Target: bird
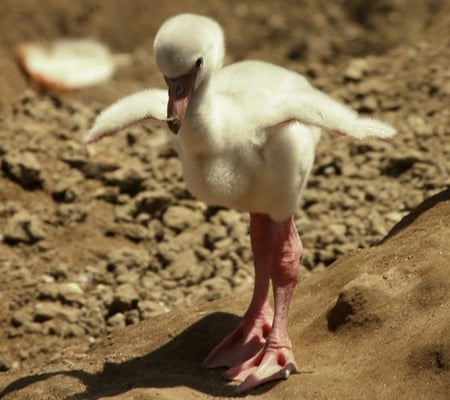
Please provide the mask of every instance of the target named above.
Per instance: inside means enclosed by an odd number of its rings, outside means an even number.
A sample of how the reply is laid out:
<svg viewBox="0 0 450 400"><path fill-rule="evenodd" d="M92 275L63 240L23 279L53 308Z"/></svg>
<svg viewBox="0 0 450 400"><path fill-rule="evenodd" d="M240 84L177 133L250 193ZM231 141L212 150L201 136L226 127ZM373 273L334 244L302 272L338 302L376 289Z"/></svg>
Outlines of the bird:
<svg viewBox="0 0 450 400"><path fill-rule="evenodd" d="M358 139L369 137L390 138L396 134L395 128L384 122L363 116L314 87L301 74L267 62L252 60L240 61L224 66L225 48L224 32L219 23L207 16L188 13L172 16L164 22L155 36L153 48L156 65L163 76L168 88L143 90L120 99L99 114L83 140L87 145L135 124L153 120L165 122L172 133L174 146L181 161L184 180L190 192L208 205L233 208L250 214L250 242L253 255L255 277L251 301L239 324L209 354L202 364L207 368L226 367L225 377L238 382L237 393L244 393L268 382L287 378L299 370L288 333L288 319L290 303L296 286L303 249L293 216L314 162L316 146L323 132L334 133ZM273 294L273 308L270 302L270 286Z"/></svg>

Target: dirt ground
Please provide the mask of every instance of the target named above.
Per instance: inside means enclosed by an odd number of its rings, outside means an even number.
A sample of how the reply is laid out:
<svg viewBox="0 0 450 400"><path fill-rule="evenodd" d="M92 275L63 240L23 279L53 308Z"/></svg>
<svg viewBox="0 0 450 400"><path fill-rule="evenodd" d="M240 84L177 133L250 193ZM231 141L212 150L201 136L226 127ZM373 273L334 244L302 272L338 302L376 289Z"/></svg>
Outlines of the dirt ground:
<svg viewBox="0 0 450 400"><path fill-rule="evenodd" d="M168 16L187 11L207 14L221 22L227 37L227 63L250 58L267 60L304 74L314 85L362 113L393 123L400 133L394 139L358 141L324 135L318 149L315 167L295 217L305 250L300 280L290 317L290 332L301 373L278 385L268 385L254 392L263 398L360 399L448 399L450 395L449 229L450 223L450 4L440 0L253 1L112 1L6 0L1 2L0 81L0 297L0 396L9 399L161 399L229 397L234 387L221 378L220 371L203 371L199 366L202 358L237 322L244 311L254 283L248 233L248 216L238 211L206 206L192 197L183 184L180 165L164 126L148 125L133 128L88 148L79 141L101 108L127 94L148 87L165 85L152 61L152 41L159 26ZM20 43L63 37L92 37L105 43L116 53L128 53L133 63L119 69L111 83L68 93L42 93L27 80L18 67L13 49Z"/></svg>

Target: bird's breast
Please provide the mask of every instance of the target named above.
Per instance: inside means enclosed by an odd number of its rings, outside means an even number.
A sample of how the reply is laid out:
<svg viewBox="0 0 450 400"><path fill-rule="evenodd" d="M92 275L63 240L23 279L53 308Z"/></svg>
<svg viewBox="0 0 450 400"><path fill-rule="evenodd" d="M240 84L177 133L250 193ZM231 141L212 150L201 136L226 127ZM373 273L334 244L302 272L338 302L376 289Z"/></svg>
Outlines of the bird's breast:
<svg viewBox="0 0 450 400"><path fill-rule="evenodd" d="M201 154L191 155L184 153L180 156L183 168L183 174L187 187L194 195L207 204L241 208L239 205L246 193L249 191L252 180L252 173L250 168L241 159L231 152L220 152L222 153Z"/></svg>

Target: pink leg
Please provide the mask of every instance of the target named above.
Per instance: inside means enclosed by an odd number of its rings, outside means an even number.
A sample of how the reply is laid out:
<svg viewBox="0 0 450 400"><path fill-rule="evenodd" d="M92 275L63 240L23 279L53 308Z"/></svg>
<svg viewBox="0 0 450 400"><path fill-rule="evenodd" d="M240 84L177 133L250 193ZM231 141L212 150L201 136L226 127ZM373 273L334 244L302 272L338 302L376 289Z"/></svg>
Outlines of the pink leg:
<svg viewBox="0 0 450 400"><path fill-rule="evenodd" d="M226 375L233 379L244 381L238 387L238 392L244 392L269 381L280 379L287 379L290 374L297 371L297 367L288 333L288 315L291 298L297 282L299 264L302 254L302 246L292 217L280 223L273 222L268 216L264 216L270 225L275 233L275 240L269 243L267 241L262 245L270 249L272 256L272 261L270 273L274 292L275 310L273 325L263 350L247 361L228 370Z"/></svg>
<svg viewBox="0 0 450 400"><path fill-rule="evenodd" d="M203 362L204 367L213 368L224 366L231 367L240 364L249 359L262 350L272 326L272 322L274 314L268 302L268 296L270 277L270 268L272 260L272 254L264 245L264 239L268 242L275 240L274 233L260 215L251 215L250 226L251 238L251 242L254 255L255 275L255 282L253 294L251 302L241 322L236 329L223 339L211 352Z"/></svg>
<svg viewBox="0 0 450 400"><path fill-rule="evenodd" d="M265 315L270 308L267 301L269 280L272 279L275 303L275 311L272 328L268 335L255 335L260 339L257 346L252 349L254 353L249 357L245 351L245 359L237 361L233 367L226 371L225 375L231 379L243 381L238 388L238 392L244 392L266 382L278 379L285 379L293 372L298 371L287 332L289 306L293 291L296 286L299 262L302 254L302 246L292 217L286 221L278 223L271 220L268 216L259 214L251 214L251 235L255 261L255 287L252 302L241 324L238 328L221 343L213 352L218 351L226 357L230 349L237 350L242 344L238 339L244 325L253 335L244 339L244 344L254 340L255 334L261 331L260 317L255 319L254 315Z"/></svg>

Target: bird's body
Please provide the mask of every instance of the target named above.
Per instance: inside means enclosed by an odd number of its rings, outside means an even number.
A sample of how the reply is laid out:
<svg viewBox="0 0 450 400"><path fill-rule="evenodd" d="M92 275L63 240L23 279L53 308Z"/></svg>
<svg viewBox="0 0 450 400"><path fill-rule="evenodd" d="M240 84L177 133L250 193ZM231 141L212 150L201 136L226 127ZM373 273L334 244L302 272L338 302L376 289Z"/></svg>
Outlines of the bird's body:
<svg viewBox="0 0 450 400"><path fill-rule="evenodd" d="M300 194L313 163L315 146L320 136L320 128L305 125L295 121L279 124L276 120L261 124L261 117L267 115L267 109L275 109L280 106L279 101L272 93L309 88L309 84L298 74L288 75L288 79L279 79L276 75L286 71L267 63L247 61L231 65L216 72L196 90L186 114L180 133L175 138L175 145L183 165L184 178L189 189L194 195L208 204L225 206L251 212L266 213L276 220L283 220L289 217L296 208ZM244 84L247 89L245 95L241 95Z"/></svg>
<svg viewBox="0 0 450 400"><path fill-rule="evenodd" d="M239 326L231 333L209 354L204 363L205 367L229 366L225 374L228 378L242 381L238 391L246 391L265 382L288 377L297 367L287 331L289 303L296 284L302 246L292 217L313 164L315 147L323 131L340 134L361 139L368 136L389 137L395 134L395 129L382 122L361 116L312 87L303 76L271 64L255 61L245 61L222 67L224 52L223 31L216 22L206 17L189 14L182 14L169 19L160 28L154 42L156 62L168 85L168 91L152 89L121 99L100 114L84 140L89 143L141 121L151 119L165 120L174 135L174 140L183 168L183 173L188 189L200 199L209 204L236 208L250 213L250 232L255 268L255 285L251 302ZM274 311L269 304L268 297L270 280L274 291Z"/></svg>

